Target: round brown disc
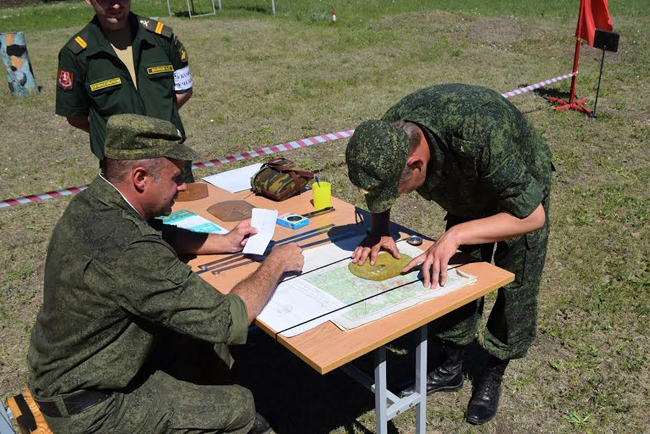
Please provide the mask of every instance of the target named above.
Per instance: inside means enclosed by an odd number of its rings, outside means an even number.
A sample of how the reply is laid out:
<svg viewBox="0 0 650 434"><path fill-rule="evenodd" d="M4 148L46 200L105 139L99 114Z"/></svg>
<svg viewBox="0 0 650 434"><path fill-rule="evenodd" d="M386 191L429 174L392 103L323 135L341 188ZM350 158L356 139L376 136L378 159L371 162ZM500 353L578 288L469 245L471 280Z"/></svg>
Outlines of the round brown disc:
<svg viewBox="0 0 650 434"><path fill-rule="evenodd" d="M209 207L207 211L222 221L226 222L235 221L240 221L249 218L251 218L253 206L247 202L242 200L231 200L217 203Z"/></svg>
<svg viewBox="0 0 650 434"><path fill-rule="evenodd" d="M408 255L402 253L400 259L396 259L389 252L380 252L374 265L370 265L369 257L362 267L352 262L348 263L348 268L351 273L360 278L376 281L382 281L400 275L404 266L410 262L413 258Z"/></svg>
<svg viewBox="0 0 650 434"><path fill-rule="evenodd" d="M207 185L202 183L191 183L187 185L186 191L179 192L176 202L192 201L202 199L208 196L208 192Z"/></svg>

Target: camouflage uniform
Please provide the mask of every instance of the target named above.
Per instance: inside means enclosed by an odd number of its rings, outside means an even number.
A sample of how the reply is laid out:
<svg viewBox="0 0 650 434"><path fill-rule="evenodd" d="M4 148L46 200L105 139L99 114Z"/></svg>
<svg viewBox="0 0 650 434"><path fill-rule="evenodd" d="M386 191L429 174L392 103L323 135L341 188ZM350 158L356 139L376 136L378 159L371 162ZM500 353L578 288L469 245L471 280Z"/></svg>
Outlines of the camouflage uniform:
<svg viewBox="0 0 650 434"><path fill-rule="evenodd" d="M186 93L189 89L175 90L174 73L188 66L187 51L170 28L154 20L130 13L129 18L133 39L132 46L137 82L137 89L126 67L118 57L103 33L97 17L70 39L60 51L56 93L56 114L67 117L89 117L91 150L101 161L104 157L105 128L108 118L114 114L134 113L171 121L185 138L185 131L175 101L175 93ZM190 160L185 165L185 182L193 182Z"/></svg>
<svg viewBox="0 0 650 434"><path fill-rule="evenodd" d="M551 183L551 153L538 132L512 104L494 91L480 87L458 84L448 84L425 88L407 96L387 111L380 122L397 145L384 160L393 162L388 170L397 174L386 177L368 167L376 157L355 149L362 141L372 143L367 149L382 147L385 140L375 134L377 125L358 129L360 137L351 141L347 155L351 181L370 192L366 197L371 212L381 212L390 208L396 197L396 188L388 184L396 184L405 165L408 146L406 134L388 123L400 120L416 123L422 128L432 151L424 184L416 190L423 198L434 201L447 211L447 229L461 222L487 217L504 211L519 218L528 217L541 203L546 213L546 223L539 230L498 243L478 246L461 246L463 250L482 260L491 261L493 252L495 264L515 274L515 281L499 290L496 303L490 314L482 341L487 352L502 360L524 357L535 338L537 311L537 296L546 253L549 229L549 199ZM438 339L460 345L467 345L476 337L483 307L483 298L460 308L435 322L434 330Z"/></svg>
<svg viewBox="0 0 650 434"><path fill-rule="evenodd" d="M28 357L30 368L30 388L37 400L55 403L62 417L45 417L54 433L223 432L247 433L253 423L255 412L252 394L242 387L229 384L228 372L233 363L227 345L245 343L248 329L247 307L238 296L221 294L191 271L190 267L181 261L170 243L177 234L177 228L164 225L158 220L145 221L112 184L98 176L87 189L73 199L55 228L49 245L45 267L44 300L33 330ZM111 117L108 126L107 155L112 158L155 158L156 152L179 157L192 156L192 151L180 143L181 137L172 123L133 115ZM75 415L69 415L62 400L87 390L115 391L108 399ZM139 124L151 122L163 125L154 136L142 136ZM129 148L111 150L108 144L129 141ZM117 125L126 120L114 133L112 127L113 119Z"/></svg>

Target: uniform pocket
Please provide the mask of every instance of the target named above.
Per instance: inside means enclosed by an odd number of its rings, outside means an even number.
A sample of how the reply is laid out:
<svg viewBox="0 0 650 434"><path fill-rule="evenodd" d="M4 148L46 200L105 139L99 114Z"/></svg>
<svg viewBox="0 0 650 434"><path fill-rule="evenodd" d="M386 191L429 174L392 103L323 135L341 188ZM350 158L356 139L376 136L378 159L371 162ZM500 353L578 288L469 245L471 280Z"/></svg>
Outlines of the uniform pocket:
<svg viewBox="0 0 650 434"><path fill-rule="evenodd" d="M131 101L131 98L125 94L124 90L128 84L123 76L113 74L113 75L103 77L91 80L86 84L88 93L96 109L100 116L105 117L120 113L126 112L125 109Z"/></svg>
<svg viewBox="0 0 650 434"><path fill-rule="evenodd" d="M452 162L455 167L455 172L461 173L465 179L473 180L478 178L477 162L478 158L477 147L473 142L452 136L450 143L450 151L452 152L453 156Z"/></svg>
<svg viewBox="0 0 650 434"><path fill-rule="evenodd" d="M146 64L144 68L146 79L140 80L140 92L157 101L168 103L172 101L174 90L174 71L173 67L167 59L166 61ZM161 109L158 106L157 110Z"/></svg>
<svg viewBox="0 0 650 434"><path fill-rule="evenodd" d="M186 264L179 261L171 267L165 274L165 278L170 281L177 285L183 284L189 277L191 273L191 267Z"/></svg>

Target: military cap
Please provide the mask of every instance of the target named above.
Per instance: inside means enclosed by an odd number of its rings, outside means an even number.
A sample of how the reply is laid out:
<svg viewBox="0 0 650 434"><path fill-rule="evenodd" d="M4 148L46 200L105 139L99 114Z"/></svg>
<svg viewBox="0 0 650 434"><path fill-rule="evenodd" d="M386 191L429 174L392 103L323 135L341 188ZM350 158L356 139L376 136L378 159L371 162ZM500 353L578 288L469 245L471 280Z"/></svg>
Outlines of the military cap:
<svg viewBox="0 0 650 434"><path fill-rule="evenodd" d="M127 160L150 159L164 157L179 160L192 160L199 157L190 147L182 143L182 135L175 125L168 121L134 114L121 114L112 116L108 120L106 128L105 157L119 160Z"/></svg>
<svg viewBox="0 0 650 434"><path fill-rule="evenodd" d="M394 203L398 195L399 181L406 164L409 151L408 142L408 137L405 131L388 122L380 120L369 120L358 126L348 143L346 150L346 161L348 168L348 176L353 184L364 191L368 209L373 213L380 213L389 209Z"/></svg>

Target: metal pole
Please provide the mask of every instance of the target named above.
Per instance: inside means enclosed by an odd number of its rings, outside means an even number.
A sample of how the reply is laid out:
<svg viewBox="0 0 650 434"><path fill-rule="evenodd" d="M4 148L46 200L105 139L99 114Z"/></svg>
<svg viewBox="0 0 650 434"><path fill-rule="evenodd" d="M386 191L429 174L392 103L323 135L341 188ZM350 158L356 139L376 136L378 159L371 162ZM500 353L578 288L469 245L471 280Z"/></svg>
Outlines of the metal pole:
<svg viewBox="0 0 650 434"><path fill-rule="evenodd" d="M388 420L387 413L387 395L386 386L387 382L386 373L386 355L385 346L383 345L375 350L375 367L374 371L375 383L375 402L376 430L377 434L388 434L387 425Z"/></svg>
<svg viewBox="0 0 650 434"><path fill-rule="evenodd" d="M569 105L573 105L575 100L576 83L577 79L577 74L578 70L577 69L578 65L581 42L580 38L577 38L575 52L574 56L573 71L573 75L571 83L571 88L570 92Z"/></svg>
<svg viewBox="0 0 650 434"><path fill-rule="evenodd" d="M580 7L578 22L576 32L576 46L574 55L573 72L574 74L572 78L569 105L574 105L577 76L577 72L579 57L580 49L581 45L580 34L582 26L582 22L583 16L585 11L584 0L581 0Z"/></svg>
<svg viewBox="0 0 650 434"><path fill-rule="evenodd" d="M420 397L416 406L416 432L419 434L425 434L426 430L426 419L427 389L426 385L427 377L427 352L428 337L427 326L426 324L417 331L419 341L416 350L416 371L415 388L416 392Z"/></svg>
<svg viewBox="0 0 650 434"><path fill-rule="evenodd" d="M599 93L603 69L606 47L603 47L603 51L601 59L601 63L599 77L598 81L596 97L595 98L594 107L592 115L593 118L596 118L596 112Z"/></svg>

